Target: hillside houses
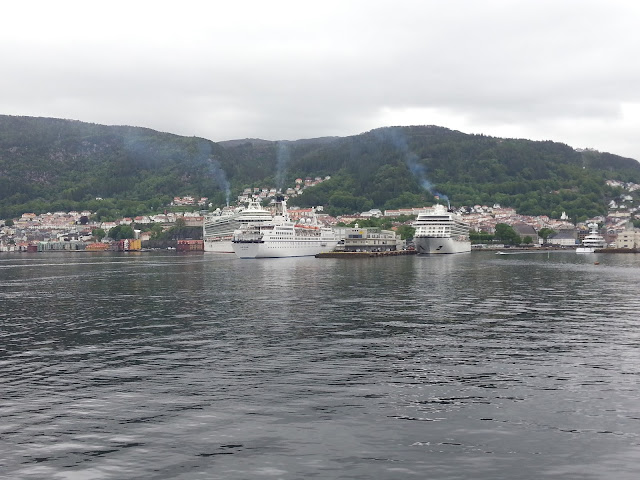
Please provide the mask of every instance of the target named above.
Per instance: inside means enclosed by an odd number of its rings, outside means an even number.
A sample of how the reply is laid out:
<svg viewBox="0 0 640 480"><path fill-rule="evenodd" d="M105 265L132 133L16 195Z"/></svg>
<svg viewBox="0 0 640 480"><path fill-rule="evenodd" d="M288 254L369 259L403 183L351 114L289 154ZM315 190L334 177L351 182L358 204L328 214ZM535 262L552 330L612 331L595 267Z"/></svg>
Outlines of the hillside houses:
<svg viewBox="0 0 640 480"><path fill-rule="evenodd" d="M311 187L330 179L330 176L316 177L315 178L307 177L305 179L299 178L295 179L295 187L287 187L283 189L279 189L272 187L261 187L245 188L242 193L237 198L238 203L247 203L251 198L255 198L261 201L267 199L272 199L279 195L285 195L290 198L303 194L305 188Z"/></svg>
<svg viewBox="0 0 640 480"><path fill-rule="evenodd" d="M27 246L42 242L56 244L79 242L89 242L93 240L92 233L94 229L101 229L106 232L119 225L131 225L131 226L157 223L168 225L175 223L179 217L184 219L185 226L202 226L203 217L196 212L170 213L147 216L127 217L114 221L101 221L91 220L93 213L88 211L74 212L50 212L42 214L26 213L14 220L11 227L6 226L4 220L0 220L0 251L28 251ZM69 248L58 248L62 250Z"/></svg>
<svg viewBox="0 0 640 480"><path fill-rule="evenodd" d="M476 205L456 208L456 212L462 215L473 231L493 234L497 224L502 223L512 226L522 238L531 237L535 244L538 240L537 232L544 228L554 230L557 234L549 239L550 243L574 245L588 233L587 223L596 223L601 226L600 233L612 244L618 236L622 245L636 244L636 234L629 226L639 213L633 203L638 194L633 192L640 191L640 185L615 181L607 181L611 187L623 189L610 204L607 215L589 219L585 222L574 225L564 212L558 220L545 215L531 216L518 214L515 209L497 205ZM30 242L77 240L90 239L92 230L100 228L106 232L119 225L140 225L162 224L165 229L181 218L187 226L200 226L204 220L200 212L170 212L126 217L113 221L100 222L93 219L93 211L57 211L39 214L28 212L13 220L13 225L4 227L4 221L0 220L0 249L17 248ZM335 218L328 215L322 215L323 224L334 225L341 222L348 224L372 218L389 218L396 229L402 223L407 224L428 206L416 206L409 208L382 210L376 209L345 215ZM291 197L304 194L304 189L330 179L328 177L297 178L294 185L281 190L270 186L245 188L238 199L242 204L252 198L267 202L282 194ZM207 197L188 196L174 197L172 204L178 206L190 206L194 210L207 205ZM291 207L289 213L291 220L303 222L312 217L314 209ZM316 207L316 213L321 212L321 207Z"/></svg>
<svg viewBox="0 0 640 480"><path fill-rule="evenodd" d="M196 198L192 196L186 196L182 197L176 196L171 203L172 206L192 206L196 205L201 206L206 206L208 201L208 197L202 197Z"/></svg>

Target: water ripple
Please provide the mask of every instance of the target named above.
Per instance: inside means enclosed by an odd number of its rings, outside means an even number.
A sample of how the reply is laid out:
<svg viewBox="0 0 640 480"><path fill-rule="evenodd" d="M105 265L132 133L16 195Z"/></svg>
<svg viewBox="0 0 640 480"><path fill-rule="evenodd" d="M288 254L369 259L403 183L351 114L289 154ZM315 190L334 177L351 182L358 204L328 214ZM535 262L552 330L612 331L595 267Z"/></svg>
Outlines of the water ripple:
<svg viewBox="0 0 640 480"><path fill-rule="evenodd" d="M640 262L628 256L604 256L598 266L572 254L512 256L507 259L477 253L451 257L400 257L359 262L307 259L240 261L225 256L191 255L88 256L70 261L66 254L0 257L0 371L0 469L12 479L309 478L541 478L635 478L640 472L635 451L639 441L637 393L640 359L637 288Z"/></svg>

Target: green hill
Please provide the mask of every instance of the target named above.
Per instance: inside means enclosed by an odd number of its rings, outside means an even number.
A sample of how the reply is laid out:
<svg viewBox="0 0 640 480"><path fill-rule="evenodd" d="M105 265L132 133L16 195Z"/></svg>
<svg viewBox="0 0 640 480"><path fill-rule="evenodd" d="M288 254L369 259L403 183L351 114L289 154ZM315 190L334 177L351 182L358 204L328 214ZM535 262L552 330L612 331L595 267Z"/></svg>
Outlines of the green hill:
<svg viewBox="0 0 640 480"><path fill-rule="evenodd" d="M498 138L481 135L469 135L437 126L392 127L378 129L351 137L333 137L278 142L250 139L216 143L206 139L180 136L137 127L98 125L60 119L0 116L0 218L15 217L26 211L38 212L89 209L107 218L108 214L129 216L160 210L176 195L207 196L217 206L236 196L243 188L272 185L281 188L293 185L296 177L332 176L330 180L310 188L289 203L303 206L325 205L331 213L349 213L375 207L383 209L413 206L433 201L433 195L447 196L454 205L493 204L515 207L520 213L558 216L563 210L576 219L604 213L607 201L621 193L606 186L604 179L615 179L640 183L640 163L632 159L595 151L579 152L561 143Z"/></svg>
<svg viewBox="0 0 640 480"><path fill-rule="evenodd" d="M118 208L124 216L159 209L176 195L198 192L217 192L221 199L225 195L215 177L217 169L224 169L220 164L222 147L208 140L167 134L143 128L97 125L80 122L55 119L0 116L0 217L17 215L25 211L41 212L87 208L93 210Z"/></svg>

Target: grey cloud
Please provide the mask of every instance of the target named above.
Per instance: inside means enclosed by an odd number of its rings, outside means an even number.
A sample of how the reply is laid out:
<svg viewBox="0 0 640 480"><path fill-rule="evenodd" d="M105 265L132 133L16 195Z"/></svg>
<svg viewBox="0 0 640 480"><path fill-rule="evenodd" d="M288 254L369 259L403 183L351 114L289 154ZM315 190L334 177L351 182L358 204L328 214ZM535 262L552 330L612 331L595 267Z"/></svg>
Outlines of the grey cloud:
<svg viewBox="0 0 640 480"><path fill-rule="evenodd" d="M451 122L442 126L469 132L507 136L515 128L526 138L549 138L578 146L588 146L640 159L640 143L633 130L640 118L638 111L640 70L634 56L640 48L640 36L633 22L640 10L633 2L563 2L539 0L477 2L472 0L391 2L381 1L323 2L321 10L314 4L280 1L217 5L201 2L197 17L175 9L169 2L154 2L154 10L118 2L107 12L93 5L82 12L103 15L104 22L89 24L70 6L41 4L44 18L27 25L24 5L11 5L16 21L0 32L0 54L5 74L0 77L0 103L5 114L51 116L111 124L131 124L216 140L251 137L281 140L328 135L348 135L384 125L377 122L434 124L439 120Z"/></svg>

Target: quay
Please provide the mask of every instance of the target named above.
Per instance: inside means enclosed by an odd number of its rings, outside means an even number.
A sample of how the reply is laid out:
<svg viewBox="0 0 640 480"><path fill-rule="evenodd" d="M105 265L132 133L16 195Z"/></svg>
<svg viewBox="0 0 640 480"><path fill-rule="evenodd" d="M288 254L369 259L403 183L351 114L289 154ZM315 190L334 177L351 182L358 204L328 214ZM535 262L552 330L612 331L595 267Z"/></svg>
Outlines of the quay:
<svg viewBox="0 0 640 480"><path fill-rule="evenodd" d="M636 248L605 248L601 249L596 249L594 253L640 253L640 249Z"/></svg>
<svg viewBox="0 0 640 480"><path fill-rule="evenodd" d="M348 252L342 251L326 252L322 252L315 255L316 258L360 258L383 257L395 256L410 255L415 255L417 250L396 250L394 251L388 251L374 252L370 251L358 252Z"/></svg>

